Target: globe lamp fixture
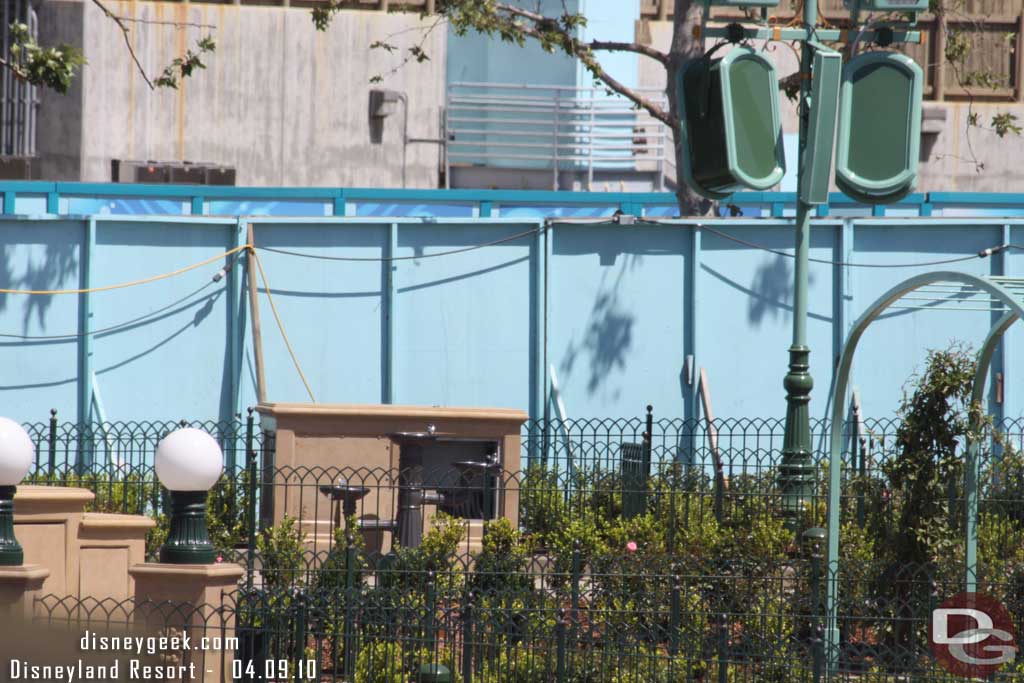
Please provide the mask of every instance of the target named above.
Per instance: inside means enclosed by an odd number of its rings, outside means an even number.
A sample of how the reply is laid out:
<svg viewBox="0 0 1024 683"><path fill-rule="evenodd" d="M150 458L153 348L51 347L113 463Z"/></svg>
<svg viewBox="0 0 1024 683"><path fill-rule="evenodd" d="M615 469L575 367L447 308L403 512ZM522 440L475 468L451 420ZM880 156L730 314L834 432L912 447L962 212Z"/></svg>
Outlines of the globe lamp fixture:
<svg viewBox="0 0 1024 683"><path fill-rule="evenodd" d="M207 493L219 479L223 469L223 453L216 440L203 430L192 428L181 428L167 435L158 445L155 457L155 466L158 479L170 492L171 516L169 534L159 553L160 563L185 564L209 564L214 562L216 553L210 541L206 523Z"/></svg>
<svg viewBox="0 0 1024 683"><path fill-rule="evenodd" d="M6 417L0 417L0 566L20 566L24 561L23 551L14 534L14 497L17 486L28 473L34 458L35 449L32 441L28 434L20 424Z"/></svg>

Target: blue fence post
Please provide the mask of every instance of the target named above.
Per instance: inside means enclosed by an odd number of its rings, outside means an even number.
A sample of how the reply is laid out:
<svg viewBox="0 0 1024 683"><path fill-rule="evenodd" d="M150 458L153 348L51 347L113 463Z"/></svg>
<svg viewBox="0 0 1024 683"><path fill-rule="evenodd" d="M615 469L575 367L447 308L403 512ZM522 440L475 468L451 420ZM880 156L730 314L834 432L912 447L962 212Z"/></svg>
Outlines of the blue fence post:
<svg viewBox="0 0 1024 683"><path fill-rule="evenodd" d="M383 313L386 317L384 327L382 397L382 403L389 404L395 402L396 366L397 359L396 342L397 318L398 314L397 289L398 261L394 260L398 251L399 227L397 223L390 223L385 251L385 259L382 264L384 281L384 292Z"/></svg>
<svg viewBox="0 0 1024 683"><path fill-rule="evenodd" d="M92 465L93 448L90 429L83 429L90 421L92 398L92 374L93 340L91 332L91 294L87 291L79 293L78 382L77 421L83 428L80 432L76 462L76 471L80 474ZM85 222L79 262L79 289L88 290L92 287L92 264L96 241L96 220L90 216Z"/></svg>

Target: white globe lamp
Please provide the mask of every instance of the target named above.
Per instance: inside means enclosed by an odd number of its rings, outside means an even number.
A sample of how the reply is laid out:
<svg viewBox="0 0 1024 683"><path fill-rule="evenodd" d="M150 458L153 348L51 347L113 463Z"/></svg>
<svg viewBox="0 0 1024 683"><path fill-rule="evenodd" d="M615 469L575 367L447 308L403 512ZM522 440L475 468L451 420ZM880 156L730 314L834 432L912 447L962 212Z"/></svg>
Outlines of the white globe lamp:
<svg viewBox="0 0 1024 683"><path fill-rule="evenodd" d="M13 500L17 486L27 474L32 464L35 452L34 444L28 434L20 424L6 417L0 417L0 566L19 566L23 564L24 558L23 551L14 534L14 504Z"/></svg>
<svg viewBox="0 0 1024 683"><path fill-rule="evenodd" d="M223 470L223 454L218 442L204 430L185 427L172 432L158 444L155 459L156 476L170 492L171 517L168 537L159 554L160 562L178 564L209 564L214 562L215 551L209 539L206 523L206 507L208 491L219 479Z"/></svg>

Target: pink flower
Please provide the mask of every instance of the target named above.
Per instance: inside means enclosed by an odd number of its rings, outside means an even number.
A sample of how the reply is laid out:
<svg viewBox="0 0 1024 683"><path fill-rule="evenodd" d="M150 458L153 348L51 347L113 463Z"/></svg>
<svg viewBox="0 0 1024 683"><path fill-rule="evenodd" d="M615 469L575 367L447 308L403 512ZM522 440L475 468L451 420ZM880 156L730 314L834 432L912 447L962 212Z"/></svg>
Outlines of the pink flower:
<svg viewBox="0 0 1024 683"><path fill-rule="evenodd" d="M223 561L223 556L218 554L215 560L216 563L222 563Z"/></svg>
<svg viewBox="0 0 1024 683"><path fill-rule="evenodd" d="M637 543L634 541L630 541L626 543L626 548L628 552L633 553L637 551L638 547Z"/></svg>

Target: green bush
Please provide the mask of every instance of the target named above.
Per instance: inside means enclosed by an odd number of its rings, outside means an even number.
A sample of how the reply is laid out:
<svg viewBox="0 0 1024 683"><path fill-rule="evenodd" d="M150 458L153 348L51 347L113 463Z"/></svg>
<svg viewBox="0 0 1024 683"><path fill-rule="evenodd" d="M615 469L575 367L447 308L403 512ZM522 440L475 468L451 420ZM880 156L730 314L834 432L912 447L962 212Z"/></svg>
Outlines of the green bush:
<svg viewBox="0 0 1024 683"><path fill-rule="evenodd" d="M524 533L531 538L536 547L547 547L551 537L564 523L568 518L568 510L565 500L565 486L557 472L542 465L534 465L527 468L521 485L520 500L520 520Z"/></svg>
<svg viewBox="0 0 1024 683"><path fill-rule="evenodd" d="M361 648L356 658L354 683L407 683L408 675L403 660L403 652L399 643L384 641L370 641Z"/></svg>
<svg viewBox="0 0 1024 683"><path fill-rule="evenodd" d="M284 591L294 586L301 584L304 577L304 535L298 527L296 519L285 515L282 520L272 527L264 530L257 539L257 548L262 562L260 569L264 588L271 592Z"/></svg>

